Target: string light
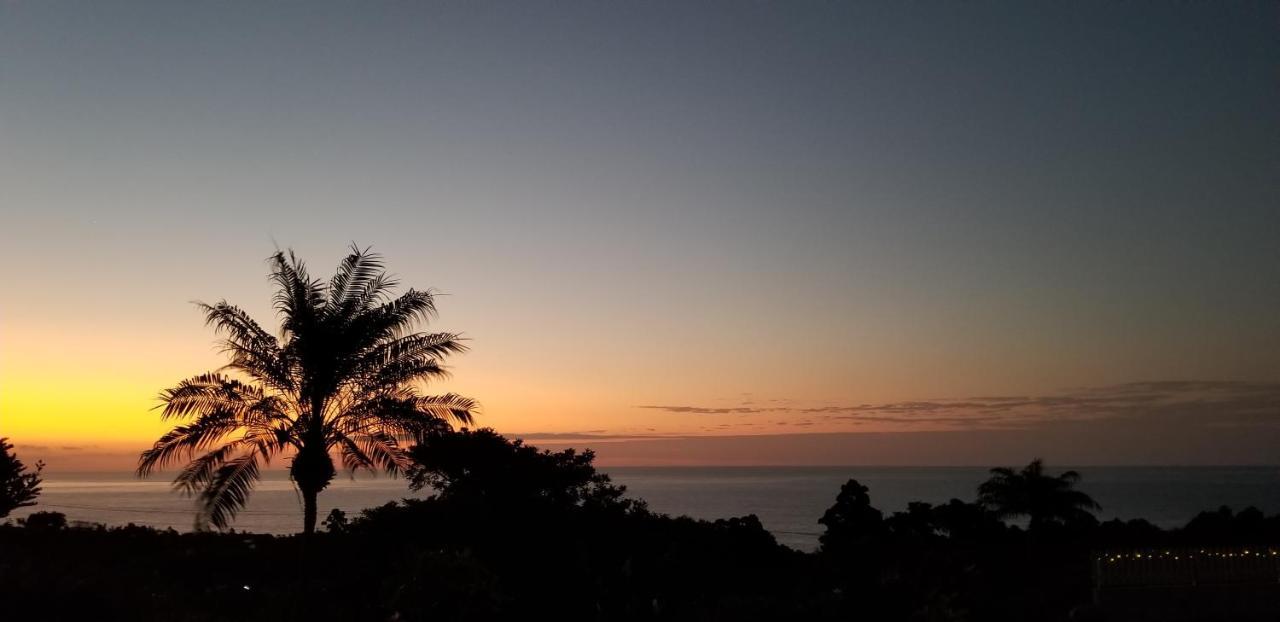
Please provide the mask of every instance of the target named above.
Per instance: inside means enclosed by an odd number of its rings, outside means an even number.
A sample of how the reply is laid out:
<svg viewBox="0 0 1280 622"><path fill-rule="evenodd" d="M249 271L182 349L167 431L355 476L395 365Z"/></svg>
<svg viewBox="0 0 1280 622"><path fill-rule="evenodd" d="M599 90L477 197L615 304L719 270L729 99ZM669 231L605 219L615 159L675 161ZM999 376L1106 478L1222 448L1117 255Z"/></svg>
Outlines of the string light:
<svg viewBox="0 0 1280 622"><path fill-rule="evenodd" d="M1129 560L1158 560L1190 561L1198 559L1219 559L1272 558L1280 556L1280 551L1273 549L1268 549L1264 551L1255 549L1243 549L1239 551L1209 551L1201 549L1197 551L1175 553L1169 549L1162 552L1102 553L1097 556L1096 560L1111 563Z"/></svg>

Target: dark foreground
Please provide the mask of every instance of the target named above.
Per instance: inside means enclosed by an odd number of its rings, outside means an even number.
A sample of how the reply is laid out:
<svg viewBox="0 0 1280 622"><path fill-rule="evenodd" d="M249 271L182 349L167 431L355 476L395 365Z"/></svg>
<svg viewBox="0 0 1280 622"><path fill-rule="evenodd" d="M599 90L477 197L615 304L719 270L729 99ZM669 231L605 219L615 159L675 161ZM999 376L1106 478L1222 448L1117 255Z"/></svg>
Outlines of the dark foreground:
<svg viewBox="0 0 1280 622"><path fill-rule="evenodd" d="M134 527L67 526L58 514L36 513L22 526L0 527L0 620L870 620L949 621L1182 620L1280 620L1280 556L1268 543L1280 543L1280 518L1252 510L1205 512L1180 529L1165 531L1143 521L1098 523L1084 508L1088 497L1037 470L1008 471L1000 486L983 486L982 502L918 503L888 517L874 508L867 490L852 480L841 489L833 505L817 522L824 528L818 553L801 553L778 544L753 516L711 522L654 514L592 469L590 452L540 452L484 431L437 437L416 453L412 483L437 489L437 496L374 508L350 519L335 511L316 535L284 537L229 533L181 533ZM1031 512L1028 528L1009 526L998 509Z"/></svg>
<svg viewBox="0 0 1280 622"><path fill-rule="evenodd" d="M1261 532L1239 529L1259 517L1211 514L1179 532L1156 532L1147 527L1109 523L1082 530L1038 534L998 528L987 534L936 535L898 514L880 538L843 552L801 553L779 546L751 517L709 523L601 508L470 514L455 511L444 502L419 502L371 511L336 532L285 538L245 534L183 534L140 528L66 528L39 526L0 528L0 597L8 620L132 619L137 620L492 620L553 618L567 620L934 620L1275 619L1277 592L1274 557L1262 565L1262 580L1238 569L1196 587L1149 570L1162 560L1120 562L1134 583L1104 587L1095 606L1096 551L1126 542L1186 549L1197 537L1237 541L1274 536L1276 518L1260 521ZM1183 559L1160 568L1189 568ZM1203 531L1214 520L1224 530Z"/></svg>

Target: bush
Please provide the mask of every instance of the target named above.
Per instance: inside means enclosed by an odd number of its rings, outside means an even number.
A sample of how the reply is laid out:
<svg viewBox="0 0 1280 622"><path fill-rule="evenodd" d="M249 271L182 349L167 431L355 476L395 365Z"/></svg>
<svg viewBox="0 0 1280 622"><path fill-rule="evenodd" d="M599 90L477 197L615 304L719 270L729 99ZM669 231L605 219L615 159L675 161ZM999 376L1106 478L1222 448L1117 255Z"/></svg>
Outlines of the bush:
<svg viewBox="0 0 1280 622"><path fill-rule="evenodd" d="M20 519L19 523L28 529L36 530L53 531L66 529L68 525L65 514L58 512L42 512L34 512L24 519Z"/></svg>

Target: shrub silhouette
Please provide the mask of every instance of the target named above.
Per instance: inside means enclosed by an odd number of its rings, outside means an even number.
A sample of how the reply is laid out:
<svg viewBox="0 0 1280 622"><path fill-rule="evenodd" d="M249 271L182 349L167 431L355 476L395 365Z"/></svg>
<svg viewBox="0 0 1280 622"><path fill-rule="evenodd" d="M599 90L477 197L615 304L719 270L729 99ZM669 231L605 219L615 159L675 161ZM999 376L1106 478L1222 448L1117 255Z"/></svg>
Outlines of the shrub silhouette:
<svg viewBox="0 0 1280 622"><path fill-rule="evenodd" d="M51 512L42 511L38 512L34 512L25 518L19 521L25 528L34 530L53 531L67 529L68 523L65 514L58 512Z"/></svg>
<svg viewBox="0 0 1280 622"><path fill-rule="evenodd" d="M346 513L342 510L338 508L333 508L322 523L328 533L344 533L347 531L349 524Z"/></svg>

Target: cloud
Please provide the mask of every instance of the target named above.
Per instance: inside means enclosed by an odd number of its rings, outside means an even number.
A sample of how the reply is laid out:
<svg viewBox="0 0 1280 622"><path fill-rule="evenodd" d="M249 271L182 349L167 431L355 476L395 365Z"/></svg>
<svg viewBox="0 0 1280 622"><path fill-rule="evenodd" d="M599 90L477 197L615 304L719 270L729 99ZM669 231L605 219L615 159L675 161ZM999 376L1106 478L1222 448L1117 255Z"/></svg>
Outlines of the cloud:
<svg viewBox="0 0 1280 622"><path fill-rule="evenodd" d="M844 415L833 418L850 420L859 423L889 423L912 424L940 424L964 426L970 426L1003 421L1007 418L996 416L950 416L922 417L875 415Z"/></svg>
<svg viewBox="0 0 1280 622"><path fill-rule="evenodd" d="M92 449L99 449L99 445L59 445L59 447L52 447L52 445L24 445L18 445L18 449L27 449L34 452L86 452Z"/></svg>
<svg viewBox="0 0 1280 622"><path fill-rule="evenodd" d="M603 441L626 440L643 440L680 438L680 436L653 434L642 434L608 433L602 430L597 431L543 432L513 433L504 433L506 437L522 439L528 441L539 441L598 440Z"/></svg>
<svg viewBox="0 0 1280 622"><path fill-rule="evenodd" d="M801 407L788 400L772 407L726 408L691 405L640 406L644 408L684 414L796 414L827 421L857 424L872 423L939 426L949 428L1002 428L1035 426L1047 423L1076 420L1131 419L1162 417L1210 426L1227 427L1250 426L1280 426L1280 383L1231 381L1178 381L1140 382L1065 390L1054 394L993 396Z"/></svg>
<svg viewBox="0 0 1280 622"><path fill-rule="evenodd" d="M774 412L780 410L776 408L760 407L710 407L671 405L642 405L637 408L659 410L673 413L690 414L754 414L766 412Z"/></svg>

